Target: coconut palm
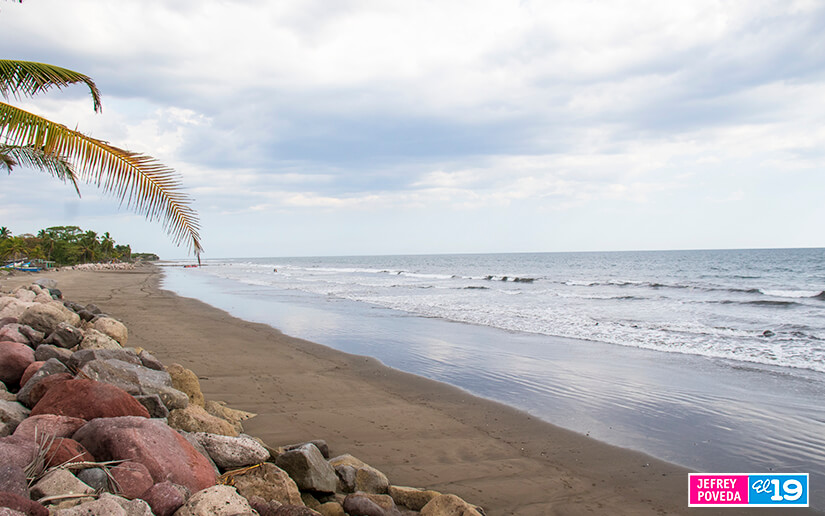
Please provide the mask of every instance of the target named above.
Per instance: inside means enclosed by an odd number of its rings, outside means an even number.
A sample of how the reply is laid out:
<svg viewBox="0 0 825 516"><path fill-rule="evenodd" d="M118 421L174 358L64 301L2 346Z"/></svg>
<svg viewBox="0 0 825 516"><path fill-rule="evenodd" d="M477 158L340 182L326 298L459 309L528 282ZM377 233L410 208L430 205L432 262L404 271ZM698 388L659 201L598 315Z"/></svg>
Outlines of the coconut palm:
<svg viewBox="0 0 825 516"><path fill-rule="evenodd" d="M166 231L178 245L186 241L198 258L202 250L199 233L199 223L189 197L181 191L181 186L176 172L151 157L121 149L6 103L0 101L0 167L10 170L19 165L39 169L71 183L77 188L77 178L97 185L151 220L161 220ZM73 84L83 83L90 89L95 112L101 111L100 93L91 78L80 73L48 64L11 60L0 60L0 93L4 99L34 96L54 88L60 89Z"/></svg>

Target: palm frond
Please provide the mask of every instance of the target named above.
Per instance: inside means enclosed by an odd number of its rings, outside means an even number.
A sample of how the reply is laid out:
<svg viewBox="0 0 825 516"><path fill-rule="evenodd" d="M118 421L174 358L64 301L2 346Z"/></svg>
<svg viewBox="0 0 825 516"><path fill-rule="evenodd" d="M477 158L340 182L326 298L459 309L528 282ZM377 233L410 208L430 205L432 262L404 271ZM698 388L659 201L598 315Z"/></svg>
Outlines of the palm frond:
<svg viewBox="0 0 825 516"><path fill-rule="evenodd" d="M77 183L77 178L72 164L58 156L45 153L40 149L35 148L31 146L10 146L0 144L0 165L4 165L4 157L12 162L7 167L9 173L14 166L20 165L46 172L66 182L71 182L80 197L80 192Z"/></svg>
<svg viewBox="0 0 825 516"><path fill-rule="evenodd" d="M24 96L30 97L53 88L61 88L78 83L84 83L89 87L92 97L95 112L101 111L101 93L91 78L83 74L64 68L47 64L34 62L13 60L0 60L0 93L6 100L11 95L17 98Z"/></svg>
<svg viewBox="0 0 825 516"><path fill-rule="evenodd" d="M199 256L202 251L197 216L191 205L191 199L182 192L180 182L174 170L160 163L152 157L124 150L13 106L0 102L0 140L9 145L34 147L49 155L58 156L74 164L83 180L95 184L106 192L112 193L128 206L151 220L162 220L166 231L178 245L187 239L193 252Z"/></svg>

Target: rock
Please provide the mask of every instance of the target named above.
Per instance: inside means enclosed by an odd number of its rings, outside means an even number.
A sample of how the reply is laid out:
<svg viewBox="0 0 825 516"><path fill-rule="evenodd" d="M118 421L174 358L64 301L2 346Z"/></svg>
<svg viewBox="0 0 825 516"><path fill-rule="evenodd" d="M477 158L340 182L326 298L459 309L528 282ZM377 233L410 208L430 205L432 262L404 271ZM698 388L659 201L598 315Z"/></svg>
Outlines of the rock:
<svg viewBox="0 0 825 516"><path fill-rule="evenodd" d="M357 469L350 465L336 465L334 468L338 477L338 486L337 491L344 493L352 493L356 491L356 477Z"/></svg>
<svg viewBox="0 0 825 516"><path fill-rule="evenodd" d="M274 516L319 516L321 514L309 508L304 506L294 505L282 505L273 512Z"/></svg>
<svg viewBox="0 0 825 516"><path fill-rule="evenodd" d="M52 387L59 385L66 381L73 379L73 376L69 373L64 373L52 374L41 377L37 374L41 371L39 370L18 393L17 400L25 405L33 408ZM46 364L40 368L42 370Z"/></svg>
<svg viewBox="0 0 825 516"><path fill-rule="evenodd" d="M17 466L16 465L0 465L0 492L9 492L29 499L29 494L28 485L24 468Z"/></svg>
<svg viewBox="0 0 825 516"><path fill-rule="evenodd" d="M29 499L16 494L5 492L0 492L0 506L14 510L28 516L49 516L49 511L42 505Z"/></svg>
<svg viewBox="0 0 825 516"><path fill-rule="evenodd" d="M424 490L410 487L398 486L389 486L388 493L392 498L396 504L418 512L430 501L441 494L435 491L429 490Z"/></svg>
<svg viewBox="0 0 825 516"><path fill-rule="evenodd" d="M52 358L56 359L65 365L68 364L69 360L72 355L72 351L49 344L40 344L35 350L35 361L47 361Z"/></svg>
<svg viewBox="0 0 825 516"><path fill-rule="evenodd" d="M70 438L57 437L52 440L50 435L40 442L50 443L45 462L47 468L62 465L71 462L94 462L95 458L78 442Z"/></svg>
<svg viewBox="0 0 825 516"><path fill-rule="evenodd" d="M113 495L108 493L104 493L99 500L107 501L111 500L118 504L125 512L126 516L154 516L149 504L143 500L137 499L133 500L129 500L120 496Z"/></svg>
<svg viewBox="0 0 825 516"><path fill-rule="evenodd" d="M9 386L18 384L25 370L34 360L34 350L27 345L17 342L5 341L0 343L0 380Z"/></svg>
<svg viewBox="0 0 825 516"><path fill-rule="evenodd" d="M182 436L194 447L196 451L204 457L210 464L213 469L216 476L219 476L221 473L218 467L211 458L206 450L194 436L195 434L184 431L179 430L178 433Z"/></svg>
<svg viewBox="0 0 825 516"><path fill-rule="evenodd" d="M127 349L118 347L115 349L82 349L72 353L67 365L79 370L89 362L96 360L117 360L135 365L141 365L141 361L133 349Z"/></svg>
<svg viewBox="0 0 825 516"><path fill-rule="evenodd" d="M120 389L112 385L85 379L75 379L62 382L59 389L49 389L32 410L32 415L47 414L53 414L70 416L88 420L96 418L110 418L120 416L137 416L149 418L148 411L136 400L132 396Z"/></svg>
<svg viewBox="0 0 825 516"><path fill-rule="evenodd" d="M141 350L138 355L142 365L145 367L156 370L165 370L164 365L156 358L146 350Z"/></svg>
<svg viewBox="0 0 825 516"><path fill-rule="evenodd" d="M70 494L91 494L94 492L91 488L76 477L67 469L58 468L50 471L47 473L31 487L31 495L33 499L40 499L46 497Z"/></svg>
<svg viewBox="0 0 825 516"><path fill-rule="evenodd" d="M248 436L240 436L236 437L199 432L191 434L201 444L218 467L224 470L239 468L265 462L269 457L269 452L258 442Z"/></svg>
<svg viewBox="0 0 825 516"><path fill-rule="evenodd" d="M32 283L34 284L47 289L53 289L57 288L58 284L56 280L49 278L39 278Z"/></svg>
<svg viewBox="0 0 825 516"><path fill-rule="evenodd" d="M94 320L92 328L108 336L118 342L122 346L126 346L128 338L128 331L125 325L119 321L109 317L100 317Z"/></svg>
<svg viewBox="0 0 825 516"><path fill-rule="evenodd" d="M342 487L349 488L343 492L361 491L366 493L377 494L383 494L387 492L389 482L386 476L381 472L349 454L345 454L331 459L329 462L335 469L342 482ZM351 482L352 473L347 467L352 467L355 471L354 486Z"/></svg>
<svg viewBox="0 0 825 516"><path fill-rule="evenodd" d="M43 387L39 387L39 393L33 393L39 383L47 377L57 374L67 374L69 371L65 365L57 359L51 358L44 362L44 363L32 377L22 386L17 394L17 400L28 407L32 407L45 392Z"/></svg>
<svg viewBox="0 0 825 516"><path fill-rule="evenodd" d="M233 487L225 485L216 485L194 493L185 504L174 513L175 516L232 516L252 512L252 508L246 499L239 495Z"/></svg>
<svg viewBox="0 0 825 516"><path fill-rule="evenodd" d="M188 403L188 399L185 394L173 388L171 379L168 373L151 369L138 365L117 360L107 359L109 360L93 360L88 362L80 369L88 378L114 385L133 395L148 394L158 394L168 408L184 408Z"/></svg>
<svg viewBox="0 0 825 516"><path fill-rule="evenodd" d="M46 361L38 361L36 360L30 364L24 371L22 375L19 383L22 387L42 366Z"/></svg>
<svg viewBox="0 0 825 516"><path fill-rule="evenodd" d="M78 478L97 492L106 491L110 491L110 483L109 476L104 469L94 467L92 468L87 468L80 471L76 474Z"/></svg>
<svg viewBox="0 0 825 516"><path fill-rule="evenodd" d="M61 321L53 332L46 338L45 343L54 345L66 349L73 348L79 344L83 339L84 335L80 329Z"/></svg>
<svg viewBox="0 0 825 516"><path fill-rule="evenodd" d="M205 410L210 414L226 421L232 425L239 433L243 431L243 428L241 422L256 416L257 414L227 407L223 402L218 402L210 400L207 400L204 405Z"/></svg>
<svg viewBox="0 0 825 516"><path fill-rule="evenodd" d="M142 497L150 506L153 512L157 516L170 516L184 504L188 499L190 495L189 490L184 486L167 481L157 483L144 493Z"/></svg>
<svg viewBox="0 0 825 516"><path fill-rule="evenodd" d="M110 349L114 350L121 349L120 345L117 341L106 335L94 329L89 329L84 332L84 337L79 346L80 349Z"/></svg>
<svg viewBox="0 0 825 516"><path fill-rule="evenodd" d="M476 508L457 496L449 494L443 494L434 498L423 507L419 513L423 516L484 516Z"/></svg>
<svg viewBox="0 0 825 516"><path fill-rule="evenodd" d="M201 432L231 436L237 436L239 433L234 427L227 422L208 413L202 407L195 405L190 405L186 408L172 410L169 415L168 422L171 427L189 432Z"/></svg>
<svg viewBox="0 0 825 516"><path fill-rule="evenodd" d="M320 514L323 516L346 516L345 512L342 505L336 502L327 502L320 505L316 510Z"/></svg>
<svg viewBox="0 0 825 516"><path fill-rule="evenodd" d="M24 287L18 287L13 293L16 298L24 302L34 302L38 294L31 290Z"/></svg>
<svg viewBox="0 0 825 516"><path fill-rule="evenodd" d="M55 301L47 303L37 303L27 308L19 318L21 324L27 325L46 334L52 333L58 326L61 322L66 323L72 326L77 326L81 323L78 315L62 305L62 303Z"/></svg>
<svg viewBox="0 0 825 516"><path fill-rule="evenodd" d="M85 306L86 310L95 315L102 315L102 311L96 304L90 303Z"/></svg>
<svg viewBox="0 0 825 516"><path fill-rule="evenodd" d="M246 497L252 508L261 516L273 516L276 509L282 505L274 501L268 501L261 497L255 495Z"/></svg>
<svg viewBox="0 0 825 516"><path fill-rule="evenodd" d="M32 306L32 303L28 302L24 302L12 297L0 297L0 318L5 318L10 317L19 320L28 308Z"/></svg>
<svg viewBox="0 0 825 516"><path fill-rule="evenodd" d="M345 512L351 516L389 516L387 512L380 506L365 496L360 494L350 494L346 496L342 505Z"/></svg>
<svg viewBox="0 0 825 516"><path fill-rule="evenodd" d="M202 407L205 405L205 400L196 374L190 370L185 368L179 364L176 363L166 367L166 372L170 375L173 387L187 394L190 403Z"/></svg>
<svg viewBox="0 0 825 516"><path fill-rule="evenodd" d="M265 500L274 500L282 504L302 505L301 494L296 484L285 471L270 463L263 463L258 467L233 476L234 485L240 494L248 499L253 496L259 496Z"/></svg>
<svg viewBox="0 0 825 516"><path fill-rule="evenodd" d="M325 440L317 439L306 442L297 444L284 446L284 450L287 451L295 449L309 443L314 445L318 448L322 455L325 459L329 459L330 455L329 447Z"/></svg>
<svg viewBox="0 0 825 516"><path fill-rule="evenodd" d="M30 339L20 330L25 326L15 323L0 325L0 341L18 342L19 343L29 345L31 344Z"/></svg>
<svg viewBox="0 0 825 516"><path fill-rule="evenodd" d="M61 509L54 512L54 516L127 516L126 510L119 505L115 500L107 498L100 498L102 499L87 501L74 507Z"/></svg>
<svg viewBox="0 0 825 516"><path fill-rule="evenodd" d="M2 464L8 466L16 466L22 468L26 468L36 455L37 450L37 446L34 440L30 440L22 436L11 435L13 436L0 437L0 457L2 457Z"/></svg>
<svg viewBox="0 0 825 516"><path fill-rule="evenodd" d="M147 467L155 482L169 481L185 486L193 493L215 484L216 478L215 472L208 460L202 455L182 436L161 421L139 417L115 417L113 418L100 418L90 421L76 432L73 438L82 444L99 460L129 460L140 463Z"/></svg>
<svg viewBox="0 0 825 516"><path fill-rule="evenodd" d="M40 345L44 338L45 334L30 327L26 325L22 325L18 328L18 332L26 337L29 341L29 345L34 348Z"/></svg>
<svg viewBox="0 0 825 516"><path fill-rule="evenodd" d="M333 468L323 457L319 449L310 443L286 452L278 456L276 460L276 465L288 473L301 490L314 491L332 493L336 489L338 478Z"/></svg>
<svg viewBox="0 0 825 516"><path fill-rule="evenodd" d="M21 422L29 416L30 410L18 402L0 400L0 437L4 437L12 434Z"/></svg>
<svg viewBox="0 0 825 516"><path fill-rule="evenodd" d="M117 493L121 496L129 500L139 498L145 492L154 485L153 479L147 467L139 462L126 461L117 465L109 471L116 484Z"/></svg>
<svg viewBox="0 0 825 516"><path fill-rule="evenodd" d="M142 404L147 410L151 418L167 418L169 415L169 411L161 399L159 395L155 394L149 395L138 395L134 396L136 400Z"/></svg>

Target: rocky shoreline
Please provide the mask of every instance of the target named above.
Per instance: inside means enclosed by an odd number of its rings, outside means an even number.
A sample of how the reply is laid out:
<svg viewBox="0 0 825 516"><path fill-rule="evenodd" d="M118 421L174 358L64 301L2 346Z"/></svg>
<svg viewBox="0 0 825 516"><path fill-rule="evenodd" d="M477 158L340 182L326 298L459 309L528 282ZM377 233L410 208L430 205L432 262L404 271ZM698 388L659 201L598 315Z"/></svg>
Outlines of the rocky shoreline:
<svg viewBox="0 0 825 516"><path fill-rule="evenodd" d="M22 514L39 515L112 514L176 516L219 514L388 516L393 515L484 515L483 510L449 494L391 484L386 475L347 453L331 458L325 441L272 446L243 433L243 421L255 415L230 408L223 403L204 399L196 373L176 364L165 366L147 350L128 347L128 328L93 305L82 306L65 299L51 280L45 279L0 295L0 457L0 516Z"/></svg>

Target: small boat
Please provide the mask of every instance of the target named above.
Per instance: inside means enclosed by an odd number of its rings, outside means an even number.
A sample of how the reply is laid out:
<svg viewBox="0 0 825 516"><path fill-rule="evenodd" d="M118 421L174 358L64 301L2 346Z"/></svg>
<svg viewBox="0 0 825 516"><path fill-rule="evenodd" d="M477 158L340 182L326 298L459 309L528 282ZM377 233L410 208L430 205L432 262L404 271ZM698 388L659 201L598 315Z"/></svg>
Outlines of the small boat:
<svg viewBox="0 0 825 516"><path fill-rule="evenodd" d="M184 265L184 268L196 268L199 266L197 265L194 264L190 265Z"/></svg>

